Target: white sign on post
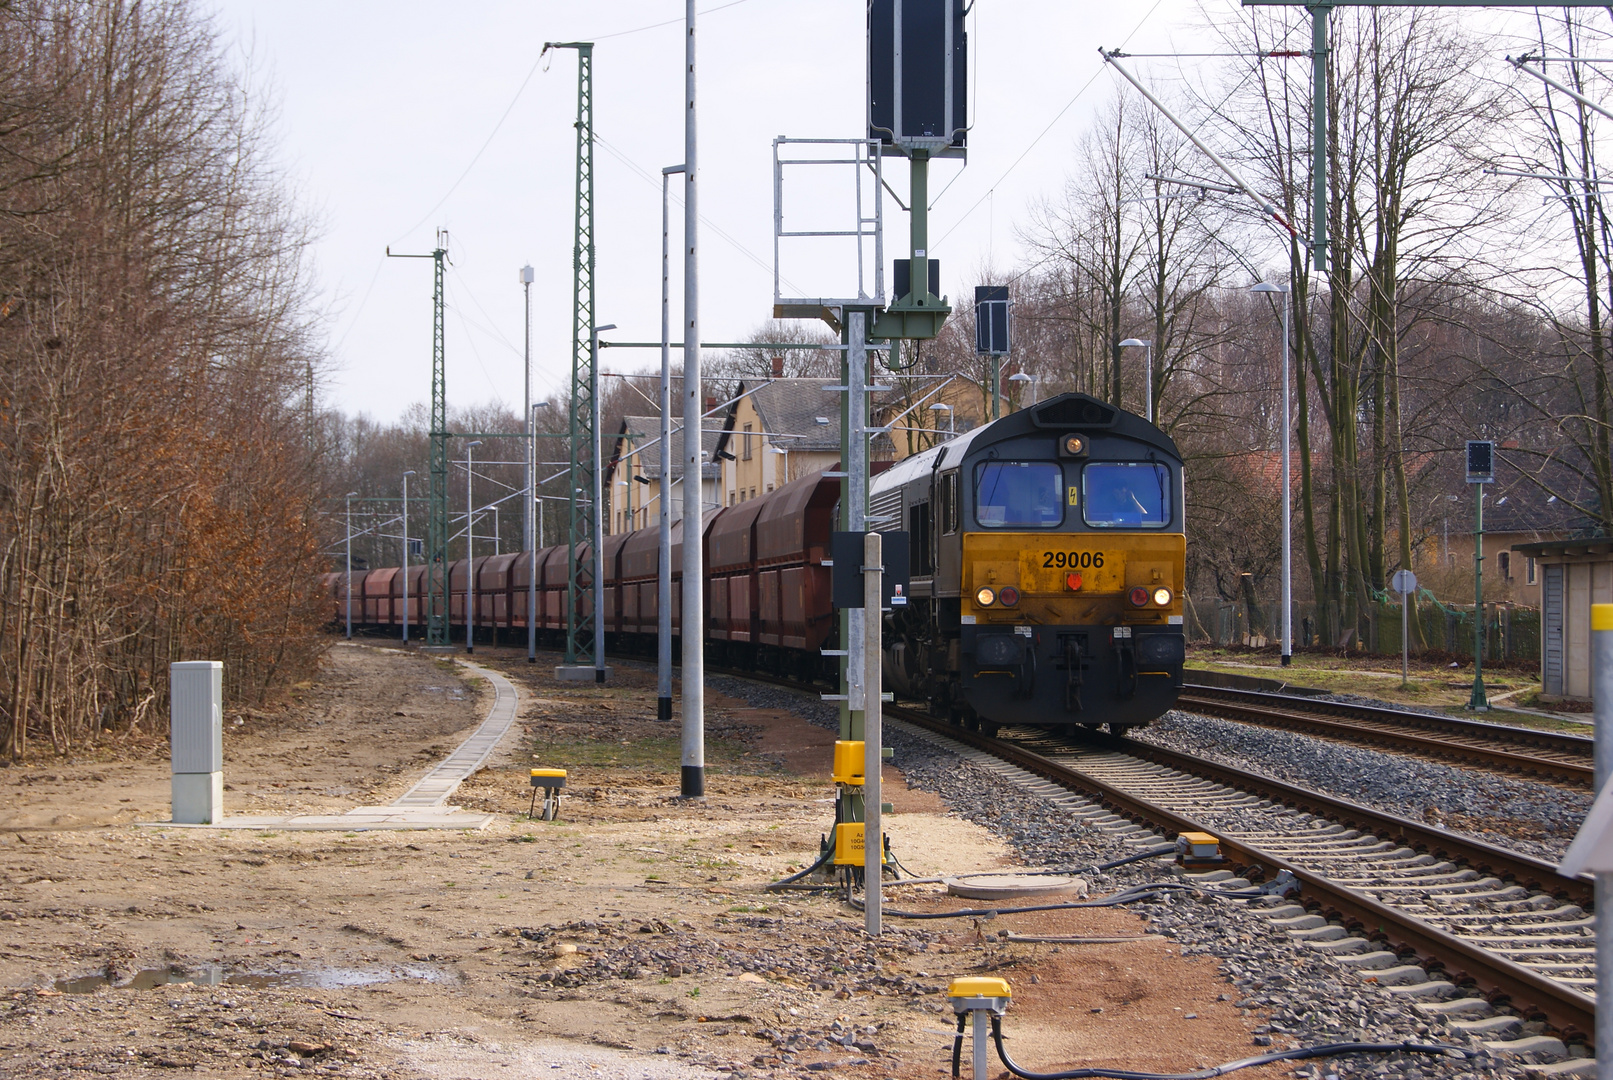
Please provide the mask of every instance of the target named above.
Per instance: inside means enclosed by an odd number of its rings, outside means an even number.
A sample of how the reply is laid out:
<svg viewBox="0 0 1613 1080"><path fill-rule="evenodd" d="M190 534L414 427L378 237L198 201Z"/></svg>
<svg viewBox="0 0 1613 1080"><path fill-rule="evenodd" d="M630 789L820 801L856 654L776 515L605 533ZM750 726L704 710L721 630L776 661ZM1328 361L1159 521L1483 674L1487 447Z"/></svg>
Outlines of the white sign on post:
<svg viewBox="0 0 1613 1080"><path fill-rule="evenodd" d="M1410 569L1400 569L1393 574L1391 580L1391 588L1402 596L1402 687L1408 685L1409 667L1409 595L1417 590L1417 577Z"/></svg>

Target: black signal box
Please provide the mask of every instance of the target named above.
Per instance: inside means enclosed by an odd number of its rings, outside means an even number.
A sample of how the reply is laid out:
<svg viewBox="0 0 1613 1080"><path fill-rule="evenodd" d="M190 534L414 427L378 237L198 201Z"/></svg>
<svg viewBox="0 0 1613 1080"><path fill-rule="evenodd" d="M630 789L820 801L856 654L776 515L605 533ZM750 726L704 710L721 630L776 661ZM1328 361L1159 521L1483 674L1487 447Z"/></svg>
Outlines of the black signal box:
<svg viewBox="0 0 1613 1080"><path fill-rule="evenodd" d="M1466 479L1468 483L1495 483L1494 457L1495 442L1486 440L1471 440L1466 442Z"/></svg>
<svg viewBox="0 0 1613 1080"><path fill-rule="evenodd" d="M836 609L863 608L865 585L862 571L865 532L836 531L831 534L832 581L831 600ZM893 610L907 605L910 578L910 534L904 531L882 532L883 602L885 608Z"/></svg>
<svg viewBox="0 0 1613 1080"><path fill-rule="evenodd" d="M1009 292L1007 287L995 286L977 286L975 292L977 355L1006 355L1009 351Z"/></svg>

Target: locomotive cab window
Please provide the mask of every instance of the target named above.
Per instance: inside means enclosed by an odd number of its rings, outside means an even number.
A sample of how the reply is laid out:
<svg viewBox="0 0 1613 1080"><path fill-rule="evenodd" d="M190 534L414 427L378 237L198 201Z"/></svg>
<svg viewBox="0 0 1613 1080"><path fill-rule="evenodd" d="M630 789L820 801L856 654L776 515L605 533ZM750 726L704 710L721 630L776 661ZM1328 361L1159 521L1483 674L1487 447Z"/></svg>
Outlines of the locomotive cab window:
<svg viewBox="0 0 1613 1080"><path fill-rule="evenodd" d="M1059 463L992 461L976 466L976 515L980 525L987 528L1006 528L1015 527L1050 528L1059 526L1063 520L1063 473Z"/></svg>
<svg viewBox="0 0 1613 1080"><path fill-rule="evenodd" d="M1089 527L1165 527L1171 518L1170 492L1171 488L1171 470L1163 464L1146 463L1092 462L1083 469L1084 518Z"/></svg>

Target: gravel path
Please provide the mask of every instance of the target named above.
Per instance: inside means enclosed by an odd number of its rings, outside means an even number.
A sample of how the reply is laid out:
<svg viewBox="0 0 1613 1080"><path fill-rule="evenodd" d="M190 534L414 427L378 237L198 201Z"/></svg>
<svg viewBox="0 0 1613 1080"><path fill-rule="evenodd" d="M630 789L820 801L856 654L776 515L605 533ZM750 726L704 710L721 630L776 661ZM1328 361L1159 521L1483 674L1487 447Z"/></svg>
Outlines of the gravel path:
<svg viewBox="0 0 1613 1080"><path fill-rule="evenodd" d="M1344 1041L1444 1041L1481 1050L1477 1037L1449 1035L1444 1020L1419 1015L1411 1004L1291 939L1245 902L1183 896L1168 902L1135 905L1134 910L1150 919L1149 929L1178 941L1184 955L1215 957L1240 1007L1269 1015L1269 1036L1291 1036L1295 1046ZM1135 854L1135 849L1074 821L1057 806L959 758L927 740L888 728L886 740L911 786L935 792L964 817L1011 841L1027 864L1048 866L1087 865ZM1441 1080L1524 1076L1522 1065L1483 1054L1470 1060L1401 1055L1326 1059L1301 1065L1293 1075L1319 1080L1354 1076ZM821 726L836 727L837 709L790 691L725 679L720 689L757 707L788 709ZM1095 896L1164 876L1159 865L1145 862L1090 876ZM1206 733L1194 723L1225 723L1172 713L1169 722L1149 729L1172 739L1182 730ZM1225 724L1256 737L1303 737ZM1510 793L1518 803L1513 782L1501 780L1491 799ZM1548 808L1545 791L1560 799L1555 789L1535 792L1537 805ZM1387 757L1373 752L1327 747L1343 753Z"/></svg>
<svg viewBox="0 0 1613 1080"><path fill-rule="evenodd" d="M1426 821L1548 861L1558 862L1582 822L1591 802L1589 793L1321 739L1297 733L1251 725L1174 710L1150 726L1132 730L1133 738L1355 801L1408 818Z"/></svg>

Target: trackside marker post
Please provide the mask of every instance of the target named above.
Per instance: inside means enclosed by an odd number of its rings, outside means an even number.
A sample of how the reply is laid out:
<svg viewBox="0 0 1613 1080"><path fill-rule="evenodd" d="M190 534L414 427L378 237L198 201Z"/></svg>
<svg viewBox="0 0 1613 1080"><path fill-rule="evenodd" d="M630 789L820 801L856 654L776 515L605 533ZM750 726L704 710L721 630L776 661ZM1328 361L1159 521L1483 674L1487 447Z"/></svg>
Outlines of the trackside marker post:
<svg viewBox="0 0 1613 1080"><path fill-rule="evenodd" d="M1591 669L1595 742L1594 781L1598 795L1585 821L1560 863L1559 872L1572 877L1588 871L1594 875L1594 899L1598 925L1596 940L1596 995L1599 1002L1613 1001L1613 933L1607 932L1603 917L1613 911L1613 794L1608 781L1613 772L1613 604L1591 605ZM1613 1009L1596 1009L1594 1039L1598 1054L1598 1077L1613 1080Z"/></svg>
<svg viewBox="0 0 1613 1080"><path fill-rule="evenodd" d="M864 601L864 761L864 843L865 929L870 936L879 936L882 931L881 899L883 852L881 789L882 758L881 637L883 596L882 535L877 531L869 531L864 538L863 565Z"/></svg>

